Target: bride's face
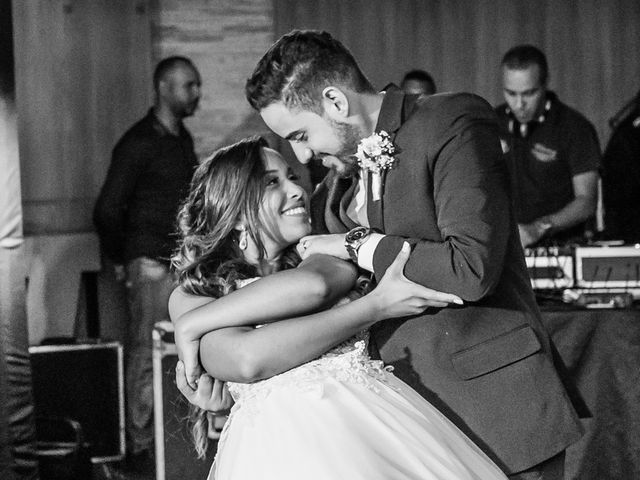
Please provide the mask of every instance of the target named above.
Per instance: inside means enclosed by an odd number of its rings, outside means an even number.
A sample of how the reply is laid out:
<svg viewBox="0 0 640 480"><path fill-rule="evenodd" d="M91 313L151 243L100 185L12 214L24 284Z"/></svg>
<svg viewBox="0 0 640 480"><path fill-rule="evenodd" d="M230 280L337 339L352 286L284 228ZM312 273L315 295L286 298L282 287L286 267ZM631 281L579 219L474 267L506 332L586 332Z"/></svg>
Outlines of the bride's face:
<svg viewBox="0 0 640 480"><path fill-rule="evenodd" d="M311 231L310 221L308 213L308 197L305 191L298 183L298 178L276 150L265 148L263 154L265 165L265 190L259 212L259 217L263 227L261 234L268 255L277 254L284 248L296 242Z"/></svg>

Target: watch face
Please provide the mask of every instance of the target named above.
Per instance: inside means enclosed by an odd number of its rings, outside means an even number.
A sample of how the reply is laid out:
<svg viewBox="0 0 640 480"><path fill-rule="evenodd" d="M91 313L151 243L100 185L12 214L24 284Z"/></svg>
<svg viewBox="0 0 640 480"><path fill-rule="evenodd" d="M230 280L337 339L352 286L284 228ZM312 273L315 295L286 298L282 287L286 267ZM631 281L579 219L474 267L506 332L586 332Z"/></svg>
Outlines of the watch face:
<svg viewBox="0 0 640 480"><path fill-rule="evenodd" d="M358 240L364 237L369 234L369 229L365 227L356 227L349 232L347 236L347 241L353 242Z"/></svg>

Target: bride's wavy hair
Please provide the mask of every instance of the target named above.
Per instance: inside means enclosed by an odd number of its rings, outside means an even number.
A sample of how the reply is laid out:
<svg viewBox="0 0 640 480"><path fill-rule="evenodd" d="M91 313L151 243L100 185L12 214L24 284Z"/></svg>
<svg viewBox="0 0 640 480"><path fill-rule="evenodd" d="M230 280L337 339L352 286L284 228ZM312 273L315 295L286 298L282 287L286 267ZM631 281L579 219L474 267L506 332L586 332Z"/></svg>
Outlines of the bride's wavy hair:
<svg viewBox="0 0 640 480"><path fill-rule="evenodd" d="M247 233L258 247L260 259L264 258L265 250L260 234L263 227L258 215L265 190L265 168L263 149L269 145L262 137L250 137L217 151L197 168L192 178L189 194L178 212L178 225L180 236L179 246L172 258L172 267L178 277L178 285L190 294L218 298L235 290L237 280L259 276L256 267L246 262L239 247L239 232L236 227L240 222L244 225ZM190 412L191 429L198 457L204 457L208 442L207 434L208 426L206 412L192 406ZM291 245L283 254L280 261L280 268L290 268L300 263L300 257Z"/></svg>
<svg viewBox="0 0 640 480"><path fill-rule="evenodd" d="M322 91L328 85L343 86L360 93L377 93L348 49L340 42L324 31L306 30L294 30L279 39L262 57L245 86L245 94L252 107L258 111L275 102L282 101L287 108L308 110L320 115L324 113L322 102Z"/></svg>

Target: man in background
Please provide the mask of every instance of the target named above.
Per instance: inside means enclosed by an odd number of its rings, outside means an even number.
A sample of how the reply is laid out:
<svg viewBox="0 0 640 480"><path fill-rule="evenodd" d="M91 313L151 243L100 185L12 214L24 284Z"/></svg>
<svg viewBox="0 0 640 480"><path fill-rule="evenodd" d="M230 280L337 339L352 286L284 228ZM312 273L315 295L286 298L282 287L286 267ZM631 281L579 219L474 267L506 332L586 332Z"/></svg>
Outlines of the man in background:
<svg viewBox="0 0 640 480"><path fill-rule="evenodd" d="M155 103L146 116L127 131L114 148L108 173L94 210L94 222L101 240L102 252L114 263L116 279L126 282L127 302L129 310L129 320L125 342L127 464L141 470L152 466L153 430L153 380L151 335L154 323L168 319L167 302L174 283L169 268L169 261L174 245L175 219L179 205L188 188L197 160L192 137L183 124L183 119L194 114L199 102L201 82L199 72L190 60L184 57L174 56L162 60L155 68L153 79L155 94Z"/></svg>
<svg viewBox="0 0 640 480"><path fill-rule="evenodd" d="M506 103L496 108L500 123L500 138L511 175L511 190L522 247L532 246L542 242L564 243L585 238L586 222L594 215L597 203L597 188L600 153L598 139L594 127L584 116L561 102L554 92L547 90L548 70L545 55L536 47L529 45L519 45L511 49L505 54L501 63L503 92Z"/></svg>
<svg viewBox="0 0 640 480"><path fill-rule="evenodd" d="M640 94L638 94L631 105L631 109L626 116L617 119L617 123L605 150L603 158L602 177L605 231L608 239L622 240L626 243L640 243Z"/></svg>
<svg viewBox="0 0 640 480"><path fill-rule="evenodd" d="M426 71L418 69L414 69L406 73L404 76L400 86L403 91L407 94L418 94L431 95L436 93L436 85L431 75Z"/></svg>

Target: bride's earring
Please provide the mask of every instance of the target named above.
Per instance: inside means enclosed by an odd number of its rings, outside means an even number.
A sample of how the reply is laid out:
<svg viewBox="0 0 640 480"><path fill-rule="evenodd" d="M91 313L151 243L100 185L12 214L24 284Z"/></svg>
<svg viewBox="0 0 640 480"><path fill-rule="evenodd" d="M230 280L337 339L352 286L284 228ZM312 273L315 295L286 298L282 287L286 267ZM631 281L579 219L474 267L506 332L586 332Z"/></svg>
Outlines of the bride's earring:
<svg viewBox="0 0 640 480"><path fill-rule="evenodd" d="M247 238L248 234L245 228L243 227L240 232L239 237L238 245L241 250L245 250L247 248L248 242Z"/></svg>

